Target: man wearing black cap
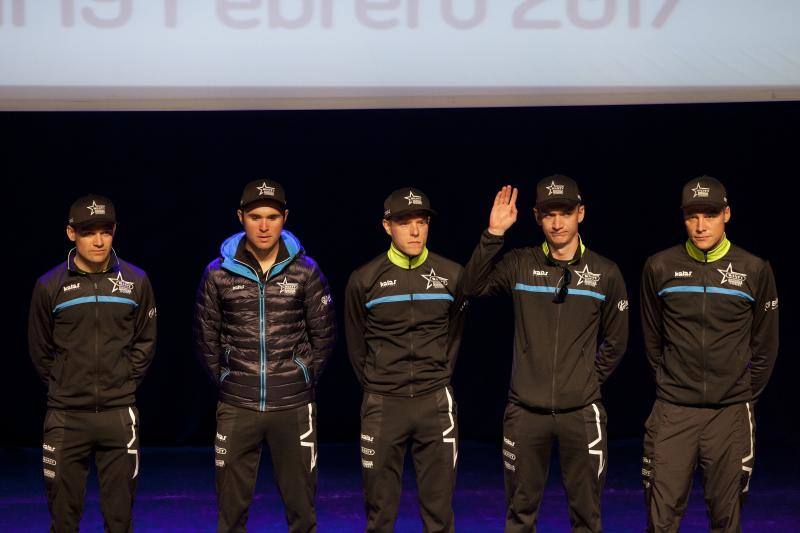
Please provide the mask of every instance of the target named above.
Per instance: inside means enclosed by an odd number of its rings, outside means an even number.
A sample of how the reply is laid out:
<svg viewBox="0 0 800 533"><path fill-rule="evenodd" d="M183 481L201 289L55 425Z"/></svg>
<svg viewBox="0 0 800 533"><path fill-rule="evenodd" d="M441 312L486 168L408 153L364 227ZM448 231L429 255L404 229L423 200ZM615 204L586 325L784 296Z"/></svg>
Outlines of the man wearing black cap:
<svg viewBox="0 0 800 533"><path fill-rule="evenodd" d="M335 343L335 318L328 283L316 262L306 254L298 239L284 227L288 214L284 189L279 183L269 180L256 180L245 186L237 215L244 229L226 240L221 247L221 256L210 263L205 271L197 292L194 329L196 350L204 368L219 388L215 445L216 483L219 510L218 531L245 531L263 443L267 443L290 532L316 532L315 498L317 477L317 431L314 389Z"/></svg>
<svg viewBox="0 0 800 533"><path fill-rule="evenodd" d="M754 404L767 384L778 352L778 296L770 264L729 242L724 229L732 216L724 186L717 180L704 175L685 184L682 195L682 210L688 241L651 256L645 264L641 285L642 317L646 353L656 378L657 398L646 425L642 471L648 514L648 531L677 532L688 501L694 468L698 463L702 470L711 531L740 532L740 511L744 496L748 493L754 458Z"/></svg>
<svg viewBox="0 0 800 533"><path fill-rule="evenodd" d="M506 253L499 262L493 263L502 246L505 232L515 223L517 190L506 185L496 196L487 231L483 233L465 273L473 290L466 296L480 296L509 292L514 300L515 320L514 358L508 404L504 418L502 447L507 503L506 532L527 532L535 530L539 508L548 473L552 443L557 440L563 480L568 499L570 520L574 531L601 531L600 499L608 462L605 410L601 402L600 387L616 367L624 353L627 340L628 303L622 274L614 263L585 247L577 230L586 213L576 182L565 176L555 175L538 182L534 215L546 238L540 246L517 249Z"/></svg>
<svg viewBox="0 0 800 533"><path fill-rule="evenodd" d="M43 471L51 520L51 531L77 531L81 517L90 457L94 455L100 486L100 502L106 531L125 532L132 530L132 510L139 467L139 418L135 403L135 393L154 356L156 341L156 308L152 288L145 272L117 257L112 247L116 226L115 210L110 200L102 196L88 195L77 200L70 208L66 234L76 246L69 252L67 260L39 278L33 290L28 331L30 356L48 391L43 443Z"/></svg>
<svg viewBox="0 0 800 533"><path fill-rule="evenodd" d="M428 250L426 246L432 210L427 196L417 188L410 187L393 191L385 201L382 224L391 241L389 249L352 273L346 289L345 320L349 356L356 375L364 391L361 413L361 453L368 531L393 531L401 492L404 455L409 444L416 471L420 510L425 532L454 531L454 521L451 503L456 476L458 428L456 407L450 382L460 342L466 301L462 296L462 267Z"/></svg>

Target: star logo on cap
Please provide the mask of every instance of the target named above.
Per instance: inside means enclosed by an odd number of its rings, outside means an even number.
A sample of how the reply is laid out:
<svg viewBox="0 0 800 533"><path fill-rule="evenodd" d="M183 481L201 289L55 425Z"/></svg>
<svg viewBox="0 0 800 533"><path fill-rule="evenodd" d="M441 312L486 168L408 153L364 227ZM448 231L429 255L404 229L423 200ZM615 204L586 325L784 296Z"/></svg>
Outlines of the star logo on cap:
<svg viewBox="0 0 800 533"><path fill-rule="evenodd" d="M134 283L127 281L122 278L122 273L120 270L116 278L106 278L113 284L112 293L117 292L124 294L131 294L134 287Z"/></svg>
<svg viewBox="0 0 800 533"><path fill-rule="evenodd" d="M264 181L261 186L257 186L258 192L259 190L259 196L263 196L267 195L270 196L274 196L275 192L275 188L267 185Z"/></svg>
<svg viewBox="0 0 800 533"><path fill-rule="evenodd" d="M90 210L90 215L94 216L95 215L105 215L105 204L96 204L96 200L93 200L92 204L85 207Z"/></svg>
<svg viewBox="0 0 800 533"><path fill-rule="evenodd" d="M599 280L600 280L601 274L589 272L588 265L585 265L583 270L575 270L574 272L578 275L579 279L577 285L585 285L589 286L596 287Z"/></svg>
<svg viewBox="0 0 800 533"><path fill-rule="evenodd" d="M410 189L408 196L404 197L404 199L408 200L408 205L422 205L422 197L414 194Z"/></svg>
<svg viewBox="0 0 800 533"><path fill-rule="evenodd" d="M707 198L709 195L710 187L705 187L707 188L702 187L700 183L698 182L695 188L690 190L694 191L693 198L701 197L702 198Z"/></svg>
<svg viewBox="0 0 800 533"><path fill-rule="evenodd" d="M553 179L550 185L545 187L548 191L548 196L564 194L564 184L556 184Z"/></svg>
<svg viewBox="0 0 800 533"><path fill-rule="evenodd" d="M432 267L429 275L420 274L427 282L426 290L432 287L438 289L444 289L448 282L448 279L440 276L437 276L434 269Z"/></svg>

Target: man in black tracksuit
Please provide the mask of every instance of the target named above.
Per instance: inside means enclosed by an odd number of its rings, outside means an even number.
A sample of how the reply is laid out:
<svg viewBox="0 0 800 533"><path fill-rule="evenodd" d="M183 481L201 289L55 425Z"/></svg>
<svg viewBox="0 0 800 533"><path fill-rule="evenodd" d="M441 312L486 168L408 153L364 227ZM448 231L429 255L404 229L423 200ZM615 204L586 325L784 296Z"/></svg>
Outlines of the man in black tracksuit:
<svg viewBox="0 0 800 533"><path fill-rule="evenodd" d="M578 235L578 225L583 220L584 209L576 183L566 176L552 176L539 182L534 214L547 239L541 246L512 250L492 267L492 261L502 248L504 234L516 220L516 189L506 186L497 194L488 230L484 232L465 273L474 289L467 297L509 292L512 296L515 314L514 358L508 404L504 420L502 448L507 501L506 532L535 532L539 506L547 478L552 444L557 441L564 485L568 499L570 520L574 531L601 531L600 499L608 458L605 411L601 402L600 387L618 364L625 350L627 339L628 304L624 282L618 267L611 261L586 248Z"/></svg>
<svg viewBox="0 0 800 533"><path fill-rule="evenodd" d="M462 296L462 267L456 263L428 251L426 246L431 208L427 195L413 187L395 191L385 200L383 226L392 241L389 249L352 273L346 289L345 316L348 351L354 371L364 391L361 413L361 455L367 518L367 531L393 531L400 497L404 455L409 444L416 472L419 502L425 532L447 532L455 530L451 503L456 475L458 434L456 405L450 382L461 338L466 301Z"/></svg>
<svg viewBox="0 0 800 533"><path fill-rule="evenodd" d="M283 228L288 213L283 186L274 181L258 180L245 186L238 214L245 231L229 238L222 244L220 257L209 264L200 283L197 294L194 331L197 354L207 372L219 388L215 445L216 485L219 510L218 531L245 531L263 442L268 444L279 491L284 503L287 523L291 532L316 532L315 498L317 477L317 431L314 389L335 343L335 317L328 284L316 262L306 254L297 238Z"/></svg>
<svg viewBox="0 0 800 533"><path fill-rule="evenodd" d="M778 296L770 264L732 244L726 238L725 225L731 217L726 192L720 181L705 176L689 181L683 188L682 205L688 241L651 256L645 264L641 285L642 317L646 353L656 379L657 399L646 424L642 470L648 513L648 531L677 532L686 507L695 465L701 466L711 531L718 532L740 531L740 508L750 482L754 458L754 403L767 385L778 351Z"/></svg>
<svg viewBox="0 0 800 533"><path fill-rule="evenodd" d="M106 532L132 531L132 511L139 466L139 420L135 402L135 392L154 356L156 341L156 309L152 288L145 272L117 257L111 245L116 228L115 210L110 200L102 196L88 195L77 200L70 208L67 235L75 245L64 262L37 279L31 302L28 333L31 358L48 391L43 443L43 472L51 520L51 531L66 532L78 531L82 513L90 456L94 455L100 486L100 502Z"/></svg>

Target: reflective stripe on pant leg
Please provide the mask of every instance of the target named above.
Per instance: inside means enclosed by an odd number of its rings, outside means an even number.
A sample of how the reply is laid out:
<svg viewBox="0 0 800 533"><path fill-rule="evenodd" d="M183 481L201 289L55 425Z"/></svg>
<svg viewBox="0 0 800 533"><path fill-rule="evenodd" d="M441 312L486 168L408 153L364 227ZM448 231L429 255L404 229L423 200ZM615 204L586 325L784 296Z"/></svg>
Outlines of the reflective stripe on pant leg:
<svg viewBox="0 0 800 533"><path fill-rule="evenodd" d="M458 453L457 448L457 444L454 431L455 427L455 420L453 414L453 400L450 392L447 387L444 388L448 404L448 409L447 413L449 418L449 426L443 432L443 442L452 446L453 454L453 468L456 468ZM449 438L448 435L452 435Z"/></svg>
<svg viewBox="0 0 800 533"><path fill-rule="evenodd" d="M749 487L754 461L754 415L751 402L746 402L745 404L747 416L747 424L749 440L749 453L741 459L743 475L742 489L742 493L745 494L749 492Z"/></svg>
<svg viewBox="0 0 800 533"><path fill-rule="evenodd" d="M316 439L306 440L309 436L311 436L314 430L313 423L313 403L309 403L307 407L308 409L308 430L300 436L300 444L301 446L310 448L310 463L309 472L314 470L317 460L317 455L314 440Z"/></svg>
<svg viewBox="0 0 800 533"><path fill-rule="evenodd" d="M597 477L599 479L604 469L606 460L604 456L603 447L603 436L600 418L600 412L596 404L592 402L591 406L595 416L595 421L597 433L597 437L588 444L589 454L598 456L598 464ZM596 445L598 449L593 449Z"/></svg>
<svg viewBox="0 0 800 533"><path fill-rule="evenodd" d="M127 449L127 453L135 456L135 462L134 471L131 479L135 479L138 475L139 463L138 447L134 448L131 448L137 440L136 429L136 425L137 423L135 414L132 407L128 407L128 413L130 417L131 421L131 426L132 436L130 440L126 445Z"/></svg>

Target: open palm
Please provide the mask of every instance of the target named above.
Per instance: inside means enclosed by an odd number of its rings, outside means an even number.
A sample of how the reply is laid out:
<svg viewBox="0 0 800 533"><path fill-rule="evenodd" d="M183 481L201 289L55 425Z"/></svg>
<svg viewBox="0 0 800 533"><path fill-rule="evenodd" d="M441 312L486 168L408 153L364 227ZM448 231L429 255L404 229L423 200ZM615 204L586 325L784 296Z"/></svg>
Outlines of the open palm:
<svg viewBox="0 0 800 533"><path fill-rule="evenodd" d="M495 235L502 235L516 222L518 213L516 203L518 193L518 189L506 184L496 195L489 220L489 232Z"/></svg>

